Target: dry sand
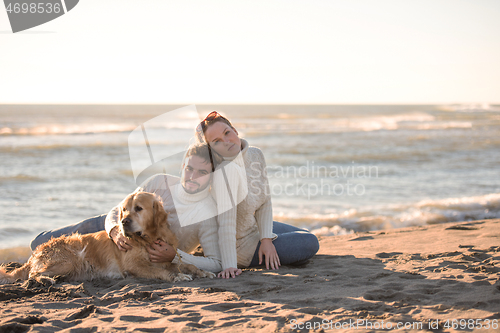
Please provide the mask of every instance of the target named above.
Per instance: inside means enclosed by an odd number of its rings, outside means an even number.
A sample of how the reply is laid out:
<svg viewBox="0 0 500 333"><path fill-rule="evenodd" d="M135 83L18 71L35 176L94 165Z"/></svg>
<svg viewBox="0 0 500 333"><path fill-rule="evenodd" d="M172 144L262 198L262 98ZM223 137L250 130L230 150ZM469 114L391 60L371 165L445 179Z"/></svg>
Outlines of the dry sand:
<svg viewBox="0 0 500 333"><path fill-rule="evenodd" d="M0 332L43 332L64 331L68 332L117 331L162 332L167 331L238 331L285 332L316 327L328 331L365 331L366 324L361 325L361 320L369 321L376 329L398 324L414 325L415 331L429 330L429 319L437 331L456 331L446 326L453 324L452 320L472 319L464 331L491 332L500 318L500 220L480 221L444 224L320 238L320 251L309 263L301 267L281 267L277 272L263 269L249 269L236 279L203 279L179 283L167 283L129 278L121 280L104 280L76 283L59 283L52 286L42 286L32 282L0 286ZM343 324L345 329L335 329Z"/></svg>

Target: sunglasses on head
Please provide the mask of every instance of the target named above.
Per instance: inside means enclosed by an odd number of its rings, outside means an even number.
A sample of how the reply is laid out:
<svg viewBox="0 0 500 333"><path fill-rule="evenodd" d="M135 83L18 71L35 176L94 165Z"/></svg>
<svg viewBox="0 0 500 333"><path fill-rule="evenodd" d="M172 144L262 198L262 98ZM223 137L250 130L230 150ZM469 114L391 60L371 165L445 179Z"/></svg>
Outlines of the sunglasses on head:
<svg viewBox="0 0 500 333"><path fill-rule="evenodd" d="M222 117L217 111L212 111L200 122L196 129L197 132L203 132L206 128L207 123L211 122L212 121L217 118Z"/></svg>

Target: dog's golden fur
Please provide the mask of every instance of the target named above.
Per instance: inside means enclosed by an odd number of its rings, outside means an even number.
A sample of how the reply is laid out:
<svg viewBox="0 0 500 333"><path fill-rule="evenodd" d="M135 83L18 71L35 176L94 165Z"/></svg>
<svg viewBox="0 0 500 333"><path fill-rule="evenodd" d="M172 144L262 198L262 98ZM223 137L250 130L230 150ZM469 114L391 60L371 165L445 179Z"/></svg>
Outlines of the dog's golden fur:
<svg viewBox="0 0 500 333"><path fill-rule="evenodd" d="M105 231L85 235L75 234L52 239L48 242L37 247L27 262L23 266L8 273L0 267L0 284L11 283L19 279L25 280L31 278L39 280L48 279L54 282L53 277L59 277L70 281L87 280L104 277L111 278L122 278L128 275L144 278L155 278L170 281L190 280L194 277L215 277L213 273L203 271L191 264L154 263L150 262L146 247L156 240L160 239L177 248L177 240L174 234L168 229L167 214L158 198L153 194L145 192L138 192L128 195L120 205L120 232L128 238L133 248L126 252L120 251Z"/></svg>

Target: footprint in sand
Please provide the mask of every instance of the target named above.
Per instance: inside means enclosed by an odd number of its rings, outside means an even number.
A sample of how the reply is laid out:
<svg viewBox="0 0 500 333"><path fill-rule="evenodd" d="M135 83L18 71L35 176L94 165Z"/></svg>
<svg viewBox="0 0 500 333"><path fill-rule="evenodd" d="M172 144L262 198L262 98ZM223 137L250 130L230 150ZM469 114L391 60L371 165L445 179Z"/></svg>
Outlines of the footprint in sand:
<svg viewBox="0 0 500 333"><path fill-rule="evenodd" d="M87 317L91 314L97 311L95 305L89 305L67 316L64 320L65 321L73 321L78 319L82 319Z"/></svg>
<svg viewBox="0 0 500 333"><path fill-rule="evenodd" d="M156 320L162 318L160 317L147 317L139 316L127 315L125 316L120 316L119 319L123 321L130 322L144 322Z"/></svg>
<svg viewBox="0 0 500 333"><path fill-rule="evenodd" d="M393 258L399 255L400 255L404 254L400 252L392 252L388 253L382 252L381 253L377 253L376 256L379 258L385 259L388 258Z"/></svg>
<svg viewBox="0 0 500 333"><path fill-rule="evenodd" d="M374 239L374 237L370 236L360 236L362 237L353 238L355 239L351 239L348 241L362 241Z"/></svg>
<svg viewBox="0 0 500 333"><path fill-rule="evenodd" d="M259 305L259 303L255 304L254 303L242 302L233 302L235 303L229 302L231 303L218 303L211 305L206 306L202 308L204 310L226 312L230 311L236 308L246 308L255 306Z"/></svg>

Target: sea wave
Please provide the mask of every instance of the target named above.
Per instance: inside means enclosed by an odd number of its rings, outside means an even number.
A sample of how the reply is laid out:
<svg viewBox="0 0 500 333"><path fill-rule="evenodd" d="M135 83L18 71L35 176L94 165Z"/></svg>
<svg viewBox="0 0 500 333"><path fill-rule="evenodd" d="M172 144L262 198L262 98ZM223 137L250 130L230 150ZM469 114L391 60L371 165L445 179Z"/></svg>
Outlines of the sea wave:
<svg viewBox="0 0 500 333"><path fill-rule="evenodd" d="M125 132L131 132L142 124L135 124L125 123L121 124L117 123L111 123L93 124L89 123L79 124L62 124L47 124L31 126L19 126L13 125L0 128L0 136L24 136L57 135L70 135L93 134ZM181 121L157 122L151 121L147 123L148 129L158 130L156 129L189 129L194 131L195 126L194 126L192 121Z"/></svg>
<svg viewBox="0 0 500 333"><path fill-rule="evenodd" d="M125 148L129 145L125 142L108 142L104 143L101 141L97 141L93 142L89 141L79 141L71 142L60 140L56 141L45 142L38 142L38 144L31 142L15 142L15 144L7 143L0 142L0 153L9 153L22 151L27 150L41 151L46 150L54 150L54 151L66 149L83 148L88 148L93 149L101 147L106 148L106 147L113 148Z"/></svg>
<svg viewBox="0 0 500 333"><path fill-rule="evenodd" d="M496 105L491 105L488 103L473 103L469 104L462 104L444 105L437 107L437 109L442 111L457 112L500 112L500 106Z"/></svg>
<svg viewBox="0 0 500 333"><path fill-rule="evenodd" d="M28 136L43 135L77 134L113 133L111 132L124 132L133 130L136 126L115 124L85 124L81 125L69 124L53 124L49 125L42 125L30 127L6 127L0 128L0 135L7 136L12 135L21 136L30 135Z"/></svg>
<svg viewBox="0 0 500 333"><path fill-rule="evenodd" d="M270 133L299 133L330 133L353 132L368 132L386 130L390 131L397 130L430 130L454 128L471 128L473 124L469 121L450 120L446 121L437 119L434 115L424 112L412 112L403 114L364 116L338 116L326 117L321 114L307 114L299 116L291 114L281 113L272 118L261 117L257 118L234 119L233 124L245 135L252 136ZM71 135L130 132L142 125L134 122L111 123L62 123L25 125L20 123L0 126L0 137L12 136ZM165 130L174 129L194 131L195 126L192 119L157 120L153 119L145 123L148 130Z"/></svg>
<svg viewBox="0 0 500 333"><path fill-rule="evenodd" d="M41 178L36 176L23 174L16 174L18 175L10 176L0 176L0 184L7 181L13 181L30 183L33 182L38 182L44 180Z"/></svg>
<svg viewBox="0 0 500 333"><path fill-rule="evenodd" d="M0 228L0 239L7 238L21 234L29 234L33 231L22 228L7 227L5 228Z"/></svg>
<svg viewBox="0 0 500 333"><path fill-rule="evenodd" d="M453 222L500 218L500 193L493 193L488 195L434 200L425 200L410 204L396 204L368 207L361 209L351 209L334 213L322 214L302 214L290 209L286 215L275 216L275 219L309 229L324 235L326 234L333 235L355 231L359 232L415 226Z"/></svg>
<svg viewBox="0 0 500 333"><path fill-rule="evenodd" d="M369 117L327 118L296 118L292 117L288 118L284 117L279 119L268 119L264 122L250 119L243 123L236 123L236 127L240 129L245 135L252 136L258 135L264 133L295 133L299 134L308 133L330 133L353 132L368 132L385 130L389 131L400 130L417 130L421 131L426 130L461 128L471 128L473 124L469 121L448 121L436 120L435 116L425 113L417 112L413 113L394 115L385 115Z"/></svg>

